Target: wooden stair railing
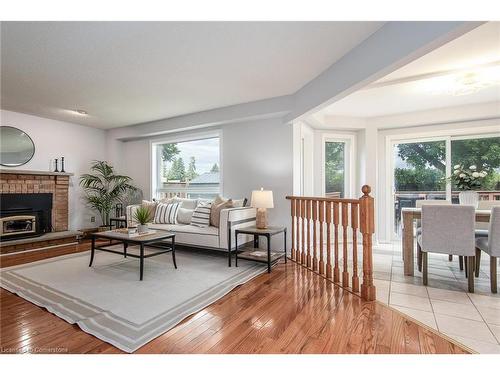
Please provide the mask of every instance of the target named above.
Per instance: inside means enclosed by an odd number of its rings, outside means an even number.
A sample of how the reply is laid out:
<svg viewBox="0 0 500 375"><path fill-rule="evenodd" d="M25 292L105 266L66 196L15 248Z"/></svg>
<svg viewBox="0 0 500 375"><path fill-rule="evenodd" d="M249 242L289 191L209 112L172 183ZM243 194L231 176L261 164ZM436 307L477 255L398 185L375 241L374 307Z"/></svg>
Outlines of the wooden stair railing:
<svg viewBox="0 0 500 375"><path fill-rule="evenodd" d="M362 187L363 196L358 199L350 199L315 197L289 196L285 198L291 201L292 237L291 259L296 262L329 279L345 288L349 288L353 292L361 295L363 299L371 301L376 299L376 291L373 282L373 270L372 237L374 233L374 199L370 196L371 188L367 184ZM362 235L362 283L360 288L358 270L358 234ZM349 272L349 261L352 265L352 276Z"/></svg>

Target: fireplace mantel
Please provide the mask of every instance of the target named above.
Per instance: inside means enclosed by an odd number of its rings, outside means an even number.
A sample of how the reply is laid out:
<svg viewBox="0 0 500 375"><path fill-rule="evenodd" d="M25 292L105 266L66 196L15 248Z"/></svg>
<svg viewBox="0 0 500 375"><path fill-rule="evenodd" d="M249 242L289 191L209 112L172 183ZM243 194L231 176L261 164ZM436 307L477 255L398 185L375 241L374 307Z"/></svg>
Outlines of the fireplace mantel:
<svg viewBox="0 0 500 375"><path fill-rule="evenodd" d="M13 174L32 175L36 175L57 176L72 176L75 174L71 173L61 172L39 171L28 170L8 169L2 169L4 168L0 169L0 174Z"/></svg>

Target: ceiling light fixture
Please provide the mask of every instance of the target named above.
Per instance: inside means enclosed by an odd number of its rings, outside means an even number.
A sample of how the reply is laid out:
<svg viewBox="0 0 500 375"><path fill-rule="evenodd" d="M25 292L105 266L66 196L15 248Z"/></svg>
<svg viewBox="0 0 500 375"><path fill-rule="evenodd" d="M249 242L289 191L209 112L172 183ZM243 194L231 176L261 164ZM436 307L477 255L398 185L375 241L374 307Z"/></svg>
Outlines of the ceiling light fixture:
<svg viewBox="0 0 500 375"><path fill-rule="evenodd" d="M425 79L421 83L424 90L434 95L447 95L460 96L472 94L489 87L500 84L500 66L494 66L486 68L466 71Z"/></svg>
<svg viewBox="0 0 500 375"><path fill-rule="evenodd" d="M84 116L88 115L88 112L84 110L80 109L75 109L71 111L79 115Z"/></svg>

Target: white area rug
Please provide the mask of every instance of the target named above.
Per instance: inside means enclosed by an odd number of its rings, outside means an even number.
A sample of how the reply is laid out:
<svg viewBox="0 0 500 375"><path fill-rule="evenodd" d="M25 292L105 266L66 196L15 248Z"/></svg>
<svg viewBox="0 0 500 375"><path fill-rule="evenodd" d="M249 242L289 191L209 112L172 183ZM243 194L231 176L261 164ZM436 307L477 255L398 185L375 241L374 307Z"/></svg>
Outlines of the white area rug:
<svg viewBox="0 0 500 375"><path fill-rule="evenodd" d="M146 259L144 269L144 280L139 282L139 259L123 258L119 255L96 251L93 267L89 268L90 252L84 252L0 270L0 286L39 306L43 307L72 324L77 324L83 330L127 352L132 352L173 327L188 316L202 309L220 298L239 285L266 271L266 266L258 263L241 260L238 267L228 267L226 257L196 252L176 251L178 270L174 269L170 253ZM133 248L129 248L129 252L135 252Z"/></svg>

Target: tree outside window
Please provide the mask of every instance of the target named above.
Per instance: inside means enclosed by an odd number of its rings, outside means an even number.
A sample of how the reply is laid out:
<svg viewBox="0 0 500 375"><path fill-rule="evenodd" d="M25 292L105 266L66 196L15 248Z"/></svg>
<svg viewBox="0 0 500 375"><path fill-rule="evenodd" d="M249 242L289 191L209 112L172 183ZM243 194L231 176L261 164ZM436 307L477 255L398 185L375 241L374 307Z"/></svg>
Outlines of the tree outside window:
<svg viewBox="0 0 500 375"><path fill-rule="evenodd" d="M344 197L345 191L345 142L325 142L325 193L340 193L340 197Z"/></svg>

